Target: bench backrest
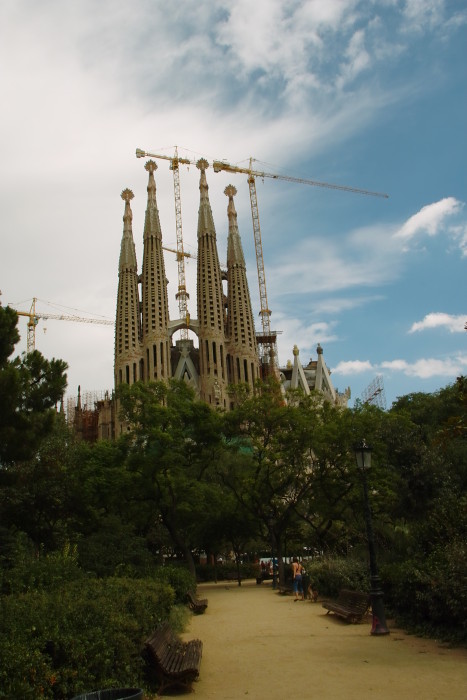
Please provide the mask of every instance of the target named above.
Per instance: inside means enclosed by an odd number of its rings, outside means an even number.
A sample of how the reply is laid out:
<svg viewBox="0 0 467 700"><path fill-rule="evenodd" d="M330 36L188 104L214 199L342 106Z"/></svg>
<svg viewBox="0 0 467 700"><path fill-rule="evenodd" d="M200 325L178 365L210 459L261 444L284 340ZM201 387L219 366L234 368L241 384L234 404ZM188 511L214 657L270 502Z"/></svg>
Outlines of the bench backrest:
<svg viewBox="0 0 467 700"><path fill-rule="evenodd" d="M148 639L146 640L145 645L149 648L156 658L160 659L163 655L167 645L173 645L177 641L168 622L164 622L159 625Z"/></svg>
<svg viewBox="0 0 467 700"><path fill-rule="evenodd" d="M361 611L366 612L370 601L369 594L364 592L346 589L342 589L339 593L338 599L338 603L344 606L360 612Z"/></svg>

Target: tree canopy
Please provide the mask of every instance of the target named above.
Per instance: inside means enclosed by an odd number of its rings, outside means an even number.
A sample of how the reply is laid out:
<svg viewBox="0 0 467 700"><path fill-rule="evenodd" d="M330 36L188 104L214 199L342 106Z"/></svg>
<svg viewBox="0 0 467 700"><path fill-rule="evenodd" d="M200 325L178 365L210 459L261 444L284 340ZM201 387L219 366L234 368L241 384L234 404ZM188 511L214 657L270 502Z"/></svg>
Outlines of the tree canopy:
<svg viewBox="0 0 467 700"><path fill-rule="evenodd" d="M55 416L55 406L63 396L66 386L66 362L57 359L47 360L37 351L13 359L9 359L19 338L17 327L18 316L12 308L0 306L0 395L2 399L0 403L0 464L7 464L27 459L34 455L44 437L51 432Z"/></svg>

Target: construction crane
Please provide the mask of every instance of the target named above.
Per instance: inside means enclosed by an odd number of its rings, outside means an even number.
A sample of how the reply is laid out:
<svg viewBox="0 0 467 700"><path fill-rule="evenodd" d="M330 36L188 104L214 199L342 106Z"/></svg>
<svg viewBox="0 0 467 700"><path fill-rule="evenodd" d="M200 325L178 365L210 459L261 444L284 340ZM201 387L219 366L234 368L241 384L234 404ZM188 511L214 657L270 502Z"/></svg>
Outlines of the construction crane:
<svg viewBox="0 0 467 700"><path fill-rule="evenodd" d="M362 394L362 400L364 404L368 404L375 405L383 410L386 410L386 399L382 375L377 375L367 387Z"/></svg>
<svg viewBox="0 0 467 700"><path fill-rule="evenodd" d="M90 323L106 325L114 325L114 322L110 320L72 316L60 314L41 313L36 312L36 306L37 298L33 298L30 310L29 312L14 309L19 316L24 316L28 318L27 327L27 353L29 354L35 350L35 331L40 318L46 320L48 319L72 321L75 322Z"/></svg>
<svg viewBox="0 0 467 700"><path fill-rule="evenodd" d="M184 251L183 253L179 253L179 251L175 249L164 246L162 246L162 249L175 254L178 258L179 255L183 255L183 257L196 259L197 256L191 253Z"/></svg>
<svg viewBox="0 0 467 700"><path fill-rule="evenodd" d="M178 301L180 318L185 320L186 324L181 330L181 339L188 339L189 318L188 307L188 301L189 295L186 289L185 264L185 257L192 257L184 251L183 243L180 186L179 164L189 165L194 164L191 160L178 157L177 147L175 147L175 154L173 157L157 154L147 152L141 149L136 149L136 158L149 157L167 160L170 162L170 168L173 172L176 225L176 230L177 250L172 252L176 252L178 268L178 292L176 296Z"/></svg>
<svg viewBox="0 0 467 700"><path fill-rule="evenodd" d="M341 185L278 174L265 171L254 170L252 166L256 159L250 158L249 167L245 168L233 165L225 161L214 160L212 164L214 172L244 173L248 176L254 238L260 299L260 313L262 328L262 333L257 335L263 368L269 364L269 372L275 372L274 366L277 353L276 339L277 331L271 331L270 322L271 311L268 306L266 283L259 216L255 181L256 177L280 180L371 196L384 198L388 198L387 194L372 191L349 186ZM187 296L185 282L185 271L184 258L188 257L183 249L180 196L178 164L195 165L195 161L179 158L176 148L174 157L152 153L136 148L136 158L147 157L159 158L170 161L170 166L174 173L174 183L177 237L177 253L179 284L179 292L177 296L179 301L180 318L187 318L187 326L182 332L188 333L188 327Z"/></svg>
<svg viewBox="0 0 467 700"><path fill-rule="evenodd" d="M262 326L262 335L257 336L261 349L261 357L264 370L269 363L268 373L274 373L277 354L276 337L277 332L271 331L270 322L271 311L268 306L266 284L258 207L255 181L256 177L281 180L325 188L378 197L388 198L387 194L380 193L348 186L328 183L283 175L262 171L254 170L252 166L255 159L249 158L249 168L238 167L230 164L225 161L213 161L213 168L216 173L223 171L235 174L239 173L246 174L248 177L255 247L258 277L260 301L260 314Z"/></svg>

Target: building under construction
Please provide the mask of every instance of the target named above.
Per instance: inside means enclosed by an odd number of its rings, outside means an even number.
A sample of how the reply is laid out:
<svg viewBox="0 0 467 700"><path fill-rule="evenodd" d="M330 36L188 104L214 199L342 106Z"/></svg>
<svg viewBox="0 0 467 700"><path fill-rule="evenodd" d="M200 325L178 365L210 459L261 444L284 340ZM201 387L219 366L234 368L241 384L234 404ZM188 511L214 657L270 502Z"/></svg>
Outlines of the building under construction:
<svg viewBox="0 0 467 700"><path fill-rule="evenodd" d="M123 382L130 385L137 381L167 381L171 378L185 381L192 387L199 399L214 407L227 410L232 407L227 386L245 382L252 390L256 381L273 373L286 389L301 387L306 394L315 388L336 404L346 405L350 393L339 394L332 385L330 373L323 360L322 347L317 348L318 359L305 367L300 364L298 348L294 348L294 362L281 369L278 365L275 332L256 334L244 257L234 201L236 190L231 184L223 190L227 198L228 236L226 269L220 269L215 226L210 203L206 172L209 166L204 158L195 163L200 172L199 181L200 196L197 231L197 319L191 318L184 303L179 305L182 317L170 320L162 234L156 195L155 172L158 166L154 160L146 161L145 168L148 173L147 200L143 238L143 257L141 274L138 269L132 226L131 202L134 196L130 189L123 190L121 196L124 201L123 230L119 262L114 357L115 389ZM112 399L95 404L99 417L96 437L117 437L124 427L116 418ZM179 274L178 297L186 302L187 294ZM75 413L75 424L85 423L82 406ZM188 334L189 330L198 338L198 346ZM180 331L181 338L174 342L174 334ZM184 255L179 249L179 262Z"/></svg>

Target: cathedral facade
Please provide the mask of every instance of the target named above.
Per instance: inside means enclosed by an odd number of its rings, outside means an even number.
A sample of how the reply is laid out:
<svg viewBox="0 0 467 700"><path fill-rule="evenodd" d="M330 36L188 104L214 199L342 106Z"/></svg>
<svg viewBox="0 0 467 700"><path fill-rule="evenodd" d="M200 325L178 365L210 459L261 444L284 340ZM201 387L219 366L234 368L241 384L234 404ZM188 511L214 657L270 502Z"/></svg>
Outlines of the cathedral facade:
<svg viewBox="0 0 467 700"><path fill-rule="evenodd" d="M260 365L244 256L238 227L234 199L237 190L231 185L226 188L228 225L227 270L222 270L219 261L215 226L210 203L206 172L208 165L207 160L201 159L196 163L200 173L199 185L200 193L197 234L197 319L170 319L160 220L156 196L155 172L158 165L150 159L145 166L148 172L147 203L144 228L142 273L138 269L132 227L131 190L125 189L121 196L124 201L123 232L119 262L119 278L117 300L114 367L116 388L122 383L132 384L137 381L168 381L171 377L189 382L199 398L214 407L225 409L231 408L227 388L229 384L246 383L252 389L260 374ZM187 336L173 343L173 335L182 328L187 328L198 336L198 348ZM224 293L224 279L227 283L227 294Z"/></svg>
<svg viewBox="0 0 467 700"><path fill-rule="evenodd" d="M226 269L222 269L219 260L215 227L211 208L206 173L209 164L204 158L197 162L200 195L197 230L197 318L170 318L161 226L157 204L155 174L158 165L151 159L144 165L148 175L147 198L143 237L143 256L141 273L138 267L133 235L131 202L134 196L129 188L120 194L124 202L123 229L119 259L115 333L114 370L115 390L123 383L130 385L138 381L167 381L171 378L188 382L198 398L215 408L229 410L233 405L228 390L229 385L247 384L252 392L256 381L273 372L285 393L290 389L299 389L306 394L316 391L326 400L345 408L350 397L350 388L341 394L334 387L319 343L316 349L317 359L302 367L297 346L293 348L293 361L280 368L274 351L269 359L258 349L264 341L261 334L256 334L243 252L234 200L236 189L233 185L226 186L228 229ZM73 411L75 432L85 440L116 439L126 427L119 419L115 395L107 393L92 405L82 405L80 391ZM188 331L197 336L198 345L188 336ZM174 341L174 336L179 330L181 337Z"/></svg>

